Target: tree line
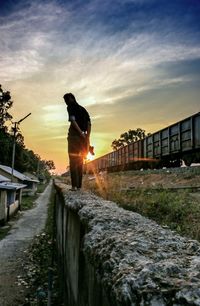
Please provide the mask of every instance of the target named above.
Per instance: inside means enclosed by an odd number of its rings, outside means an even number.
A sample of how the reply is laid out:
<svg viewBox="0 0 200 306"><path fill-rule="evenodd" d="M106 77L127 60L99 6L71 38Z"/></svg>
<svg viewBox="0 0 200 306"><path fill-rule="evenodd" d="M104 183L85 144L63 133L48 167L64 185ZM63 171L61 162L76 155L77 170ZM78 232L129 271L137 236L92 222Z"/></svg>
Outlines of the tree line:
<svg viewBox="0 0 200 306"><path fill-rule="evenodd" d="M33 173L37 175L50 175L50 170L56 169L54 163L52 160L42 160L39 155L30 150L25 147L23 135L22 135L18 125L13 125L12 121L13 117L10 113L13 103L10 92L3 90L0 84L0 164L12 167L12 159L14 136L15 135L16 150L15 153L15 163L14 167L17 171L22 172L28 172Z"/></svg>
<svg viewBox="0 0 200 306"><path fill-rule="evenodd" d="M134 130L130 129L129 128L128 132L125 132L121 134L119 139L114 139L111 145L111 147L114 149L112 150L117 150L129 144L145 138L145 137L150 135L150 133L146 134L144 129L138 128Z"/></svg>

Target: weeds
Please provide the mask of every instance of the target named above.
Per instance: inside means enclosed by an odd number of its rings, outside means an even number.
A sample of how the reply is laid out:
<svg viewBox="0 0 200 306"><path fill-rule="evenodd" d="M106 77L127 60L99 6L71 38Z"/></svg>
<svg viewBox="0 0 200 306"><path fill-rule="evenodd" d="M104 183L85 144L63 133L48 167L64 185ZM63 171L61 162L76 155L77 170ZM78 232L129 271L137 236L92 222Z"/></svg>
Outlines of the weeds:
<svg viewBox="0 0 200 306"><path fill-rule="evenodd" d="M126 188L126 182L124 178L125 174L115 173L117 174L107 174L98 176L92 182L85 179L84 183L85 187L105 199L112 200L125 209L138 213L153 220L162 225L166 225L173 230L177 231L179 234L190 237L192 239L196 239L200 241L200 227L199 223L200 215L200 201L191 197L189 190L179 190L173 191L164 189L161 183L157 181L156 189L148 187L149 188ZM145 176L143 173L141 176L137 176L138 183L142 187L145 180ZM129 180L131 176L129 172L127 176Z"/></svg>
<svg viewBox="0 0 200 306"><path fill-rule="evenodd" d="M26 256L26 262L24 267L27 276L26 281L30 287L30 291L29 295L26 299L28 303L23 305L24 306L29 305L36 306L40 305L41 306L47 305L48 293L49 285L49 277L53 278L52 277L52 273L54 276L52 296L52 304L57 306L62 305L61 299L58 287L57 267L55 265L54 255L55 245L54 236L55 232L54 215L54 192L52 192L50 202L48 208L48 214L46 223L44 231L41 234L36 236L28 250Z"/></svg>
<svg viewBox="0 0 200 306"><path fill-rule="evenodd" d="M38 198L38 194L42 193L46 187L48 185L46 184L38 184L37 189L37 193L36 193L33 195L24 195L22 196L21 207L22 212L23 210L27 210L33 208L34 204L35 204L35 200Z"/></svg>

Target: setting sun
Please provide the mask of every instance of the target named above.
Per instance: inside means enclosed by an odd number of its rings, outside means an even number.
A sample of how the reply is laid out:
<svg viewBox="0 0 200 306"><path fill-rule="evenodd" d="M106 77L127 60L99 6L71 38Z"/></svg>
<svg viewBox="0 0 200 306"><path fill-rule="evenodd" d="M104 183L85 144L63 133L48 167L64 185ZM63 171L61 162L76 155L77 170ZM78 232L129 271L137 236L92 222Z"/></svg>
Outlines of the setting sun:
<svg viewBox="0 0 200 306"><path fill-rule="evenodd" d="M89 152L86 157L86 161L90 161L94 160L95 156L93 155Z"/></svg>

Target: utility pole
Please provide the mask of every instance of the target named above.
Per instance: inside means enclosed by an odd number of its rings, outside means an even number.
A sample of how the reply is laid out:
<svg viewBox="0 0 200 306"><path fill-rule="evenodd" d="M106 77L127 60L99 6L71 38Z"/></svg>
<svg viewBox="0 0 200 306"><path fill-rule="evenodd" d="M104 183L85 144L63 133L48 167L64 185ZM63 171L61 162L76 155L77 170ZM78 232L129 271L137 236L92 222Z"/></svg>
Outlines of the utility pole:
<svg viewBox="0 0 200 306"><path fill-rule="evenodd" d="M29 116L32 114L30 113L18 121L17 122L13 122L14 124L13 132L14 130L13 139L13 143L12 158L12 167L11 180L13 183L13 174L14 170L15 156L16 139L16 134L18 127L19 124Z"/></svg>

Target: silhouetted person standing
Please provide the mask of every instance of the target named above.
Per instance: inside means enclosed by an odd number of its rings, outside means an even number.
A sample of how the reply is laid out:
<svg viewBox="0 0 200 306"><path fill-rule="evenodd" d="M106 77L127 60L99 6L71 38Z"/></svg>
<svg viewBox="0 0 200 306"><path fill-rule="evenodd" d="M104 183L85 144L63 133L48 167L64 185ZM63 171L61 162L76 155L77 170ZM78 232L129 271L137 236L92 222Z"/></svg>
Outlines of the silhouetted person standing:
<svg viewBox="0 0 200 306"><path fill-rule="evenodd" d="M70 166L71 181L72 189L70 189L74 191L80 189L82 185L83 163L84 159L88 153L90 132L91 132L91 124L90 117L86 109L77 103L76 99L72 93L66 93L63 97L67 106L67 109L69 117L70 125L68 135L68 150Z"/></svg>

